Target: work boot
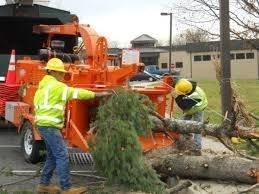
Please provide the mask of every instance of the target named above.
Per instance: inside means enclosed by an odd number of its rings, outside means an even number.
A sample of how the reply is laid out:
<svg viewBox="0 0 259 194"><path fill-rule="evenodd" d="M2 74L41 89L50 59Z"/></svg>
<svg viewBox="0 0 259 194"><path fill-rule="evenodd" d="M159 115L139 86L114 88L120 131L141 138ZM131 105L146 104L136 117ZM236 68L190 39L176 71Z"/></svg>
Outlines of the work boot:
<svg viewBox="0 0 259 194"><path fill-rule="evenodd" d="M87 190L87 188L85 187L73 187L75 188L71 188L62 192L62 194L82 194L86 192Z"/></svg>
<svg viewBox="0 0 259 194"><path fill-rule="evenodd" d="M61 190L58 186L54 185L47 185L39 184L36 189L36 192L39 193L55 194L59 194L61 191Z"/></svg>

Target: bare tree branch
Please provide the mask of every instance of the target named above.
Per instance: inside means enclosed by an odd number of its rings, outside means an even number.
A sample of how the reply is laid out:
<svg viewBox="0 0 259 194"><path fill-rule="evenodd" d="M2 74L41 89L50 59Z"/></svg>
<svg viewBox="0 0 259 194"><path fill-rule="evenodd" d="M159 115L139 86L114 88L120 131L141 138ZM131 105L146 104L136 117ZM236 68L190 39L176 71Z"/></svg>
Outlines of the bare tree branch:
<svg viewBox="0 0 259 194"><path fill-rule="evenodd" d="M201 29L209 31L209 34L214 37L218 37L215 32L215 26L214 28L212 23L219 22L219 1L215 0L194 0L190 1L184 0L179 5L175 5L174 10L179 10L179 15L178 13L176 17L181 25L186 25L192 27L197 27L197 29ZM231 37L241 39L239 38L246 39L257 38L259 35L259 24L258 20L259 16L259 0L230 0L230 19ZM218 30L217 26L216 30ZM211 26L208 25L211 24Z"/></svg>

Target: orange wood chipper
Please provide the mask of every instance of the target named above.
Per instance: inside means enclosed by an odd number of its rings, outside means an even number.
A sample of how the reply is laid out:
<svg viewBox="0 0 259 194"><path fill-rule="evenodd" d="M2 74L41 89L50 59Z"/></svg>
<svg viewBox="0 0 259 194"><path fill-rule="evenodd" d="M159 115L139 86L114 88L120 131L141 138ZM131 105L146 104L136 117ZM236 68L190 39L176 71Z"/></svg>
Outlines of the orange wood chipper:
<svg viewBox="0 0 259 194"><path fill-rule="evenodd" d="M88 25L81 25L76 22L60 25L38 25L33 27L34 33L43 34L47 37L39 54L40 58L36 60L26 57L16 62L16 82L20 87L21 101L11 104L15 107L11 114L20 119L14 123L18 128L22 135L22 148L26 161L33 163L39 162L40 156L40 151L44 147L43 142L34 124L33 105L33 98L39 82L45 74L44 68L47 60L54 56L63 60L69 73L65 78L65 83L70 86L84 88L96 92L110 91L115 88L122 87L126 89L133 89L128 86L128 79L138 72L140 67L140 63L130 64L122 64L119 66L111 66L109 62L107 42L105 38L99 35ZM72 100L67 103L65 123L65 127L61 130L63 135L71 147L75 147L79 148L85 153L89 152L87 141L92 135L87 133L90 129L90 123L92 122L94 113L99 104L98 100ZM165 116L166 108L166 96L171 93L171 85L173 81L171 77L164 77L162 82L158 85L151 88L141 87L134 87L134 90L148 96L154 103L157 111L161 116ZM139 137L144 152L173 144L173 140L165 134L161 132L154 132L151 137ZM66 42L61 38L70 36L75 37L81 37L83 46L74 48L74 53L68 53L62 52L62 48ZM80 48L85 48L85 54L82 59L78 55Z"/></svg>

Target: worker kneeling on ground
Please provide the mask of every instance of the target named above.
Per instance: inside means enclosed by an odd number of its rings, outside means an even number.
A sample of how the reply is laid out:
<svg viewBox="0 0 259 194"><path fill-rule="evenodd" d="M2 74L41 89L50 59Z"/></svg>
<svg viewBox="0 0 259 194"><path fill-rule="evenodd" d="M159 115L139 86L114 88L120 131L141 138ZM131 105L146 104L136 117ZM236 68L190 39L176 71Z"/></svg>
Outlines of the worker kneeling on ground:
<svg viewBox="0 0 259 194"><path fill-rule="evenodd" d="M93 99L97 97L107 96L110 93L100 93L98 94L87 90L69 87L62 82L66 71L63 62L57 58L53 58L48 61L46 68L48 74L40 81L38 89L35 94L34 100L35 112L35 122L45 143L47 151L47 158L44 166L39 184L36 189L38 193L58 193L62 191L63 194L77 194L86 192L86 187L71 188L69 163L68 152L60 130L64 125L64 114L66 102L72 99ZM58 186L50 185L50 180L53 174L56 167L60 181L61 190Z"/></svg>
<svg viewBox="0 0 259 194"><path fill-rule="evenodd" d="M184 114L183 117L184 120L192 120L200 122L203 122L204 118L204 109L207 107L208 103L206 95L204 91L198 86L197 87L197 82L186 80L188 79L181 79L176 82L175 87L175 91L177 95L175 99L176 103L177 103L178 107L182 109ZM201 142L202 142L201 138L201 134L194 134L194 139L196 146L197 146L195 151L200 155L201 153Z"/></svg>

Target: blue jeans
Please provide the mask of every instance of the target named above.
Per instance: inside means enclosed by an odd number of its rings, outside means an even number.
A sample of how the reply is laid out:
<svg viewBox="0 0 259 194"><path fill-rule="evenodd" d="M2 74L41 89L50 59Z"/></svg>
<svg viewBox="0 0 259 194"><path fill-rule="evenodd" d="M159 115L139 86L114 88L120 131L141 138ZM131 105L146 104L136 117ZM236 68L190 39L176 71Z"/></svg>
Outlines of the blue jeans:
<svg viewBox="0 0 259 194"><path fill-rule="evenodd" d="M202 112L197 112L192 115L183 115L183 118L181 119L186 120L193 120L199 122L203 122L204 118L204 111L200 111ZM194 141L198 148L199 149L203 148L202 147L202 139L201 134L194 134Z"/></svg>
<svg viewBox="0 0 259 194"><path fill-rule="evenodd" d="M70 188L71 186L70 175L69 160L67 148L61 133L59 129L51 127L46 127L38 126L38 128L44 140L46 146L47 152L47 157L42 173L41 177L40 184L47 185L49 185L55 168L57 168L57 172L59 177L60 185L62 190L66 190Z"/></svg>

